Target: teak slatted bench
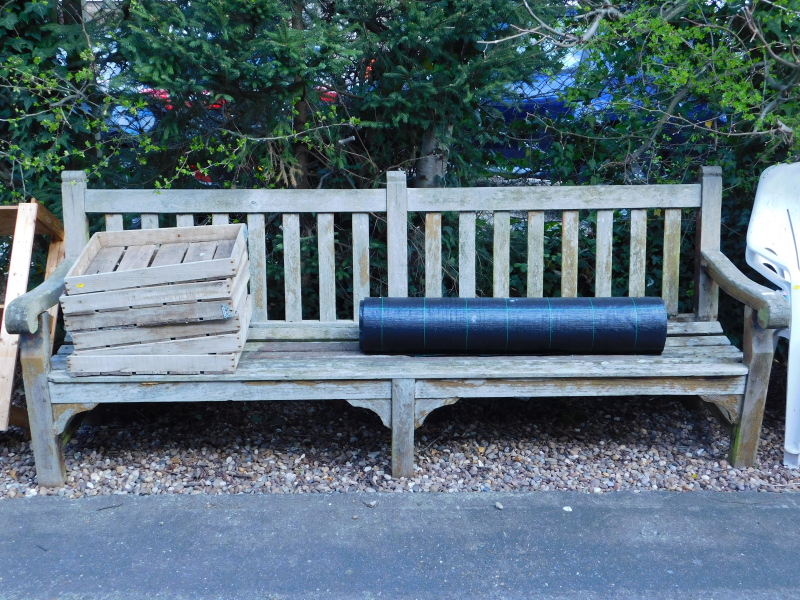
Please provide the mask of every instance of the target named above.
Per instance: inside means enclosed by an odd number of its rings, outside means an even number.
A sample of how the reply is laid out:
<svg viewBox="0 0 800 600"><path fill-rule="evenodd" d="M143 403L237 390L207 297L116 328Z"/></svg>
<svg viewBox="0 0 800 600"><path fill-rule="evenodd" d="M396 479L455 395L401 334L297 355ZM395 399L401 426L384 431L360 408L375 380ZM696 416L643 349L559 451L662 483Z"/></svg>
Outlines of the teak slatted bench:
<svg viewBox="0 0 800 600"><path fill-rule="evenodd" d="M341 400L373 410L391 431L393 476L412 476L414 431L432 410L468 397L519 397L657 395L696 395L717 405L733 424L731 459L734 465L751 465L755 460L773 352L772 329L788 325L788 305L783 297L747 279L720 253L721 171L716 167L705 167L699 184L684 185L493 188L407 189L404 173L388 172L386 190L87 190L84 172L64 172L62 186L67 258L49 280L8 307L8 329L21 334L22 359L39 484L61 486L65 477L60 435L70 417L104 402L149 402L207 400ZM369 294L370 212L387 221L388 296L408 296L408 212L425 213L425 295L434 297L442 294L441 212L459 212L459 291L464 298L476 295L476 211L493 211L494 231L493 295L504 297L509 295L510 212L525 211L529 221L527 286L530 296L541 296L543 288L544 211L562 211L562 296L577 295L580 210L596 211L596 296L611 294L612 228L615 210L630 210L630 296L645 295L647 209L662 209L665 215L662 293L670 316L667 346L663 356L577 356L447 357L363 356L357 350L357 322L337 320L335 301L334 213L352 213L354 305ZM143 228L158 228L158 214L175 213L178 226L193 226L195 214L213 214L212 223L227 223L229 213L247 214L253 312L245 351L234 375L137 375L70 377L66 370L67 346L51 359L48 310L64 291L63 277L88 241L88 214L105 213L106 230L122 230L124 213L140 214ZM301 319L300 212L317 214L319 257L319 321ZM267 311L265 215L282 214L286 320L270 320ZM696 311L692 314L677 314L682 208L699 209L696 276ZM743 354L730 344L717 321L719 287L747 305Z"/></svg>

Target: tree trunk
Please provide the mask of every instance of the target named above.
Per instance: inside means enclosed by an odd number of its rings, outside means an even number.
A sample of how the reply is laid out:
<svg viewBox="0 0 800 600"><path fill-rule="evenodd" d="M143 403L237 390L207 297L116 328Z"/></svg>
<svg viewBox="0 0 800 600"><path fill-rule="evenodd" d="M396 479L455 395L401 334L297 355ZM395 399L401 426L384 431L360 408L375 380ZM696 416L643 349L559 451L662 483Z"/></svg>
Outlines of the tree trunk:
<svg viewBox="0 0 800 600"><path fill-rule="evenodd" d="M444 132L431 129L426 130L423 137L420 155L415 164L416 176L412 183L413 187L421 188L442 187L445 179L449 154L449 148L442 141L442 132L448 137L452 134L453 126L449 124Z"/></svg>

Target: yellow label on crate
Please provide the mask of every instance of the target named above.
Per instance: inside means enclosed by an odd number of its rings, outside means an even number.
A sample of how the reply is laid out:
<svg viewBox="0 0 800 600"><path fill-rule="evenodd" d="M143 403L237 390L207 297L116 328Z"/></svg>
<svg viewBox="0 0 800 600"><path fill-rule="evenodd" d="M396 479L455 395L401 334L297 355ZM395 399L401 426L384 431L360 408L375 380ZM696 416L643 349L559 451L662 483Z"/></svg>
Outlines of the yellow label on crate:
<svg viewBox="0 0 800 600"><path fill-rule="evenodd" d="M800 285L797 285L792 288L795 290L796 290L800 289Z"/></svg>
<svg viewBox="0 0 800 600"><path fill-rule="evenodd" d="M76 287L79 288L83 288L84 286L84 284L83 283L80 283L76 284Z"/></svg>

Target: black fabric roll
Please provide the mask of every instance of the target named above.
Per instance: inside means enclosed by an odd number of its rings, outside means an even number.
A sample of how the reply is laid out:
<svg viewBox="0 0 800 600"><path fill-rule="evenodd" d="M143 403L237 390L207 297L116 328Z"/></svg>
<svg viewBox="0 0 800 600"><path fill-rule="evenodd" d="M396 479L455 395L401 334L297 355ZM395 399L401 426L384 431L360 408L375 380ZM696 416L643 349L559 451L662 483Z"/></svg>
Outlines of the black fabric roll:
<svg viewBox="0 0 800 600"><path fill-rule="evenodd" d="M660 354L665 346L667 327L667 314L662 298L611 298L365 298L360 305L360 348L363 353L396 354Z"/></svg>

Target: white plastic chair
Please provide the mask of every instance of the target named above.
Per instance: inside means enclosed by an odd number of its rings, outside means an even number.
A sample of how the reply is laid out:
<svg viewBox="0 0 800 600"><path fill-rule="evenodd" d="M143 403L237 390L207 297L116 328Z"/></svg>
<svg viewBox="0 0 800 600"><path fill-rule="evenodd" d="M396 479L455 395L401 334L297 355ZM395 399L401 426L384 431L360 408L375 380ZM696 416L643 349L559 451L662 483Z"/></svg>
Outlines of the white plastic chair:
<svg viewBox="0 0 800 600"><path fill-rule="evenodd" d="M800 163L774 165L764 171L760 179L748 228L746 258L748 264L779 287L790 301L792 326L775 333L789 339L789 347L784 454L784 465L795 469L800 468L800 210Z"/></svg>

